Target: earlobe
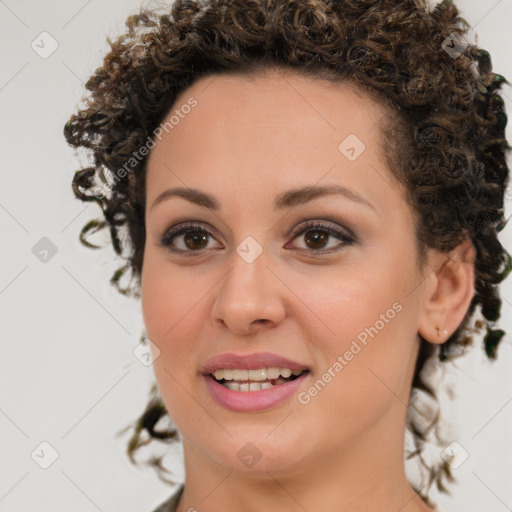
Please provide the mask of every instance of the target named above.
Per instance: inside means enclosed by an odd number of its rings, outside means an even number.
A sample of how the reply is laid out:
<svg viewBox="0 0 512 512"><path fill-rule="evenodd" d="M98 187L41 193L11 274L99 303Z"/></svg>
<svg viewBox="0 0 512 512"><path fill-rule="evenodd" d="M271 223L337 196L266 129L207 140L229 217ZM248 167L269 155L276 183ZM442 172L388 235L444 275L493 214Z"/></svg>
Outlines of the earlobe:
<svg viewBox="0 0 512 512"><path fill-rule="evenodd" d="M469 308L475 292L474 285L474 266L476 255L476 251L470 239L468 238L448 253L432 250L430 256L432 272L427 278L423 288L422 307L419 318L418 331L423 338L433 343L440 344L444 343L461 324Z"/></svg>
<svg viewBox="0 0 512 512"><path fill-rule="evenodd" d="M440 328L437 324L435 327L436 333L438 337L438 339L441 335ZM442 334L446 338L448 334L448 330L447 329L443 329Z"/></svg>

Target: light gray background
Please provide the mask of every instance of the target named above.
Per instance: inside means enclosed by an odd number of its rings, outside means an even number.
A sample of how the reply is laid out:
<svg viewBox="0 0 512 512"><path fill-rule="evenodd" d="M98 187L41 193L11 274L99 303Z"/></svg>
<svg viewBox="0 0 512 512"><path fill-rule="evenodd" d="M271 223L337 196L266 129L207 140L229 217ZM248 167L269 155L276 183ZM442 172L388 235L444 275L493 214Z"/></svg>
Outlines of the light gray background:
<svg viewBox="0 0 512 512"><path fill-rule="evenodd" d="M165 499L173 489L159 481L151 469L135 470L124 454L127 436L115 437L143 411L153 378L153 369L142 365L133 355L143 328L139 304L118 294L108 283L114 269L121 265L110 248L94 251L79 245L78 233L87 220L100 216L98 206L77 201L70 190L74 171L81 166L62 137L63 126L80 101L84 84L109 49L105 36L116 36L124 30L124 19L137 11L141 2L133 0L53 0L48 2L0 0L0 30L2 61L0 72L1 159L0 220L2 232L0 276L1 339L0 452L0 511L18 511L148 511ZM454 473L460 483L452 488L453 498L433 495L444 512L502 512L512 508L512 440L511 335L507 334L495 363L487 363L479 346L455 365L446 378L454 383L457 394L456 402L443 402L452 422L448 440L456 440L469 452L469 458ZM512 0L459 0L458 5L478 36L478 43L491 52L495 71L512 80ZM58 49L45 60L30 47L45 30L58 42ZM44 264L31 251L42 237L50 238L58 252ZM503 285L504 299L501 327L512 334L510 278ZM38 446L46 440L60 455L47 470L35 463L47 461L51 450ZM166 460L175 461L177 479L183 477L180 446ZM501 242L512 251L511 226L502 231ZM507 111L512 112L512 88L505 88ZM512 138L510 122L507 128L509 142ZM508 191L507 214L512 196Z"/></svg>

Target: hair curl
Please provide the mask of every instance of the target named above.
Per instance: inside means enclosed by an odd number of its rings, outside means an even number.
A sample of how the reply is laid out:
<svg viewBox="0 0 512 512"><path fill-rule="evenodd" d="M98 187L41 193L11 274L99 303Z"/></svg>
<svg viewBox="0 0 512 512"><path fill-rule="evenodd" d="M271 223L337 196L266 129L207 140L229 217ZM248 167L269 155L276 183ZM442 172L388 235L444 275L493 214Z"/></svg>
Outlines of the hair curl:
<svg viewBox="0 0 512 512"><path fill-rule="evenodd" d="M80 240L89 247L99 247L86 241L85 234L109 227L114 250L126 263L113 274L111 282L121 293L140 298L140 281L145 240L145 176L147 157L138 159L126 174L120 171L147 141L154 139L154 132L171 109L180 93L201 77L221 73L249 74L268 69L287 69L316 78L351 83L393 112L382 126L387 162L396 179L406 186L407 199L417 218L416 231L422 261L426 246L448 252L469 236L476 250L474 296L463 322L443 345L435 345L422 338L413 381L413 392L421 391L435 399L435 393L427 378L426 361L446 361L462 353L475 334L485 326L484 351L493 360L504 331L494 328L500 315L501 301L497 286L510 272L512 259L497 238L504 225L504 190L508 182L507 152L510 148L504 135L507 119L500 88L508 80L493 72L489 53L469 43L458 57L445 50L447 41L463 40L470 27L450 0L429 8L424 0L178 0L166 10L144 9L126 20L127 32L109 43L111 49L85 86L84 107L71 116L64 129L66 141L75 148L84 147L94 159L92 165L75 172L72 186L75 196L83 201L97 201L105 218L92 220L81 229ZM175 429L160 433L153 428L166 411L154 388L152 399L137 424L128 449L129 456L142 444L141 433L146 429L151 439L171 440L177 437ZM438 412L427 426L419 424L416 417L407 421L415 443L414 453L429 472L428 490L434 480L441 491L446 491L443 479L453 480L447 462L431 468L421 456L426 437L438 421ZM469 323L478 304L484 319ZM125 287L120 280L128 270L132 276ZM427 502L427 494L415 488Z"/></svg>

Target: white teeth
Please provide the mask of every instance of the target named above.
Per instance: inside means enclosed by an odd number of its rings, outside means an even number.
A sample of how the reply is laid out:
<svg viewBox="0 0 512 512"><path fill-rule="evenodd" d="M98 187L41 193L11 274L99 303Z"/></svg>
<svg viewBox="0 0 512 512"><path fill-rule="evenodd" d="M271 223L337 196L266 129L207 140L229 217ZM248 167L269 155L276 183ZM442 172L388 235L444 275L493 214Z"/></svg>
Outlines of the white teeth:
<svg viewBox="0 0 512 512"><path fill-rule="evenodd" d="M269 389L276 385L285 384L292 374L297 377L302 374L304 370L292 370L288 368L269 367L267 368L253 369L249 370L243 369L216 369L214 373L215 380L222 381L222 385L227 388L234 391L247 392Z"/></svg>
<svg viewBox="0 0 512 512"><path fill-rule="evenodd" d="M231 370L224 370L219 369L215 370L214 375L217 380L220 380L224 378L226 380L231 380L233 379Z"/></svg>
<svg viewBox="0 0 512 512"><path fill-rule="evenodd" d="M241 369L242 370L231 370L232 375L231 379L234 380L239 381L243 381L248 380L249 376L249 372L250 371Z"/></svg>
<svg viewBox="0 0 512 512"><path fill-rule="evenodd" d="M270 379L275 379L279 377L279 368L275 367L271 367L267 368L267 378Z"/></svg>
<svg viewBox="0 0 512 512"><path fill-rule="evenodd" d="M235 391L239 391L240 386L239 383L233 382L226 382L225 385L227 388Z"/></svg>
<svg viewBox="0 0 512 512"><path fill-rule="evenodd" d="M287 378L291 376L292 372L293 371L287 368L281 368L280 370L280 374L283 378Z"/></svg>
<svg viewBox="0 0 512 512"><path fill-rule="evenodd" d="M249 374L248 379L252 381L263 381L267 379L266 371L267 370L263 368L261 369L253 370L249 370Z"/></svg>
<svg viewBox="0 0 512 512"><path fill-rule="evenodd" d="M240 384L236 382L224 382L224 386L231 390L238 391L243 391L247 392L254 391L269 389L274 385L269 382L258 382L244 383Z"/></svg>
<svg viewBox="0 0 512 512"><path fill-rule="evenodd" d="M237 381L248 381L259 382L267 380L271 380L279 378L279 377L288 378L292 375L297 376L301 374L304 370L292 370L288 368L269 367L265 368L255 369L250 370L242 369L215 369L214 376L216 380Z"/></svg>

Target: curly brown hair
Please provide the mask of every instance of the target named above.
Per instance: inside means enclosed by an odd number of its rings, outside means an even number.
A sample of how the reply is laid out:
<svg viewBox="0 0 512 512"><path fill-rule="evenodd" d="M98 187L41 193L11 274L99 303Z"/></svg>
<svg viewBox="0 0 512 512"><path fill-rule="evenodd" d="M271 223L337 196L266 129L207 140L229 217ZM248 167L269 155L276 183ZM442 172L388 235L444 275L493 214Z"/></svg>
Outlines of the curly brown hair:
<svg viewBox="0 0 512 512"><path fill-rule="evenodd" d="M504 135L507 119L500 89L507 79L493 72L489 53L466 40L469 25L450 0L430 8L424 0L178 0L165 11L144 8L126 20L127 32L110 42L111 49L87 83L84 104L64 127L65 140L75 148L84 147L92 157L91 166L75 171L72 187L77 199L99 203L104 219L91 220L83 227L79 238L86 247L99 247L85 240L85 235L109 227L115 252L126 261L114 274L110 282L122 293L139 298L145 239L145 183L147 152L140 149L154 142L156 132L174 104L178 95L201 77L223 73L251 74L270 69L285 69L320 79L351 83L394 113L381 126L387 163L394 176L406 186L408 202L416 216L416 232L421 262L427 246L448 252L469 236L476 250L474 296L463 322L444 344L435 345L422 338L413 381L413 392L423 392L435 399L435 391L428 382L426 361L446 361L464 352L476 333L485 327L484 351L493 360L504 331L494 328L500 314L501 301L498 286L511 270L512 259L497 238L504 225L504 191L508 181L506 154L510 148ZM167 413L154 386L149 404L137 422L127 450L131 460L136 449L154 439L167 441L179 438L175 429L159 431L154 427ZM423 426L413 417L407 421L416 446L413 452L429 471L428 491L434 479L440 491L446 491L443 479L453 480L447 462L431 468L421 456L424 444L440 416L438 412ZM469 323L479 304L483 318ZM132 274L126 286L121 285L122 276ZM413 486L428 501L426 492ZM151 462L160 469L160 458ZM142 440L142 432L146 431L150 438Z"/></svg>

